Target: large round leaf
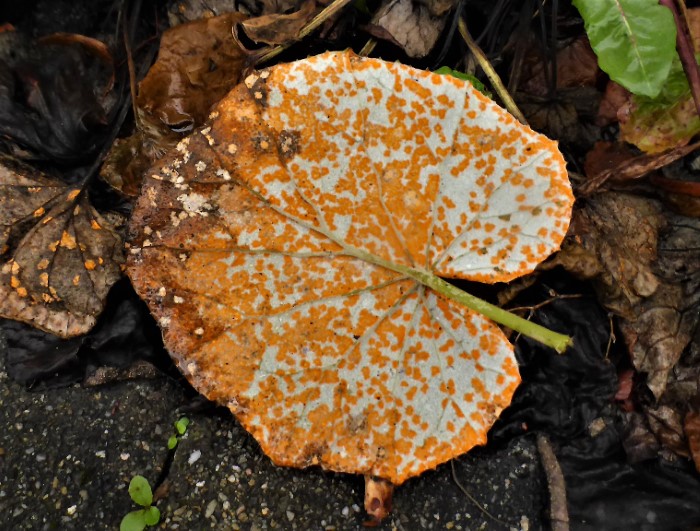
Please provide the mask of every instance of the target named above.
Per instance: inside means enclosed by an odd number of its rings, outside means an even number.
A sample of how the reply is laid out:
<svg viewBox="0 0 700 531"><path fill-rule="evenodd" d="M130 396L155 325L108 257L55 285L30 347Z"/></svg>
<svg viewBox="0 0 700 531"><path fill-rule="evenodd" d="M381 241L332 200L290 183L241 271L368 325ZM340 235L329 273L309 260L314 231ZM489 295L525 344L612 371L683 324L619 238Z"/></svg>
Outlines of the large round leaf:
<svg viewBox="0 0 700 531"><path fill-rule="evenodd" d="M208 126L186 139L147 177L133 217L129 276L162 325L167 348L194 386L211 399L228 405L276 464L299 466L318 464L334 470L380 476L398 484L485 441L487 431L510 399L520 380L512 347L494 323L428 287L436 275L489 282L506 281L529 272L559 246L568 226L572 197L563 160L554 142L532 132L463 81L344 52L326 54L252 74L217 106Z"/></svg>

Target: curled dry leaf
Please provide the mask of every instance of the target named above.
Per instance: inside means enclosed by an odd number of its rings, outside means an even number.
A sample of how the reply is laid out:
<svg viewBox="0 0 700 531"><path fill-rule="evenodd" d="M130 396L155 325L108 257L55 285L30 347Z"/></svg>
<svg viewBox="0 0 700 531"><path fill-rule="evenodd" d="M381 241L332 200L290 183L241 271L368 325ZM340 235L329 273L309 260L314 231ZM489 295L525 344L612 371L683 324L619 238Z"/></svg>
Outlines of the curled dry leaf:
<svg viewBox="0 0 700 531"><path fill-rule="evenodd" d="M230 34L233 25L244 20L245 16L239 13L228 13L221 16L194 21L170 29L163 33L157 60L139 86L139 92L136 103L140 116L146 127L167 135L172 131L180 133L189 132L203 123L212 105L219 101L238 81L245 66L245 55L236 45Z"/></svg>
<svg viewBox="0 0 700 531"><path fill-rule="evenodd" d="M65 338L85 333L94 325L97 315L102 311L107 293L112 284L119 278L123 261L122 239L113 226L91 206L86 191L22 168L11 167L6 163L0 166L0 243L2 262L0 273L0 316L21 321Z"/></svg>
<svg viewBox="0 0 700 531"><path fill-rule="evenodd" d="M574 215L569 238L554 261L580 277L593 279L602 304L621 318L620 325L634 365L638 371L647 374L647 385L658 399L663 395L670 374L688 343L697 319L697 311L690 311L696 301L689 296L687 284L669 276L671 269L665 272L657 266L660 258L657 249L661 230L666 228L666 220L658 202L650 199L624 194L609 192L594 195Z"/></svg>
<svg viewBox="0 0 700 531"><path fill-rule="evenodd" d="M188 379L209 399L228 405L276 464L301 467L319 465L334 470L381 477L396 485L486 441L486 432L510 399L520 380L512 346L495 323L440 293L457 291L435 275L489 282L507 281L527 273L558 247L565 233L573 199L564 164L555 143L525 127L478 92L467 81L344 53L329 53L252 74L219 104L209 125L184 140L146 179L131 222L132 241L127 269L138 293L146 300L164 330L165 344Z"/></svg>
<svg viewBox="0 0 700 531"><path fill-rule="evenodd" d="M384 0L382 4L366 29L375 37L387 40L401 47L409 57L421 58L426 56L432 50L446 23L446 13L436 16L425 2L413 0Z"/></svg>
<svg viewBox="0 0 700 531"><path fill-rule="evenodd" d="M305 0L298 9L292 13L276 13L264 15L241 22L242 27L248 37L255 42L271 45L281 45L296 41L300 30L320 11L321 6L317 6L316 0Z"/></svg>
<svg viewBox="0 0 700 531"><path fill-rule="evenodd" d="M364 504L365 510L372 519L363 524L367 527L373 527L391 513L394 485L390 482L384 479L365 476L365 497Z"/></svg>

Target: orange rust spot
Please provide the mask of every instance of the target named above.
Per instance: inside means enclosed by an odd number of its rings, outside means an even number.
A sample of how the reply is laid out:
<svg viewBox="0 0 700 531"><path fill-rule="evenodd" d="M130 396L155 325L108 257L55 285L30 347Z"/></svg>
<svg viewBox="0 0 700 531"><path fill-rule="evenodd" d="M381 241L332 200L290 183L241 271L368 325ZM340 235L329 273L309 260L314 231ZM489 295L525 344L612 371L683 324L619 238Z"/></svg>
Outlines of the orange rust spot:
<svg viewBox="0 0 700 531"><path fill-rule="evenodd" d="M71 250L76 248L76 240L71 234L64 230L62 234L60 242L60 246ZM52 250L55 251L55 249Z"/></svg>
<svg viewBox="0 0 700 531"><path fill-rule="evenodd" d="M89 259L85 261L84 264L85 269L90 270L90 271L95 269L96 268L96 264L94 260L90 259Z"/></svg>

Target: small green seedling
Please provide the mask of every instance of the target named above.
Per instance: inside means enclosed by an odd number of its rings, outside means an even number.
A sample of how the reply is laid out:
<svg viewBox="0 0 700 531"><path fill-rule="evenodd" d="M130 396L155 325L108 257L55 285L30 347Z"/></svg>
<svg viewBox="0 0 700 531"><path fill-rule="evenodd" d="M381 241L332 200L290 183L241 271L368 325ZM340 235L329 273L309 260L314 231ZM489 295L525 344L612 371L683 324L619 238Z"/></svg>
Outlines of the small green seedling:
<svg viewBox="0 0 700 531"><path fill-rule="evenodd" d="M128 490L130 496L135 503L143 507L142 509L128 513L122 520L120 524L120 531L142 531L148 526L154 526L160 521L160 512L158 508L152 505L153 499L152 491L147 479L139 475L135 475L130 482Z"/></svg>
<svg viewBox="0 0 700 531"><path fill-rule="evenodd" d="M459 79L468 81L480 92L488 97L492 96L490 92L486 88L484 84L476 77L470 74L455 70L447 66L443 66L434 71L434 73L444 75L450 75L454 77Z"/></svg>
<svg viewBox="0 0 700 531"><path fill-rule="evenodd" d="M174 423L176 434L172 435L169 439L167 445L170 450L174 449L177 445L181 437L185 434L190 421L187 417L182 417Z"/></svg>

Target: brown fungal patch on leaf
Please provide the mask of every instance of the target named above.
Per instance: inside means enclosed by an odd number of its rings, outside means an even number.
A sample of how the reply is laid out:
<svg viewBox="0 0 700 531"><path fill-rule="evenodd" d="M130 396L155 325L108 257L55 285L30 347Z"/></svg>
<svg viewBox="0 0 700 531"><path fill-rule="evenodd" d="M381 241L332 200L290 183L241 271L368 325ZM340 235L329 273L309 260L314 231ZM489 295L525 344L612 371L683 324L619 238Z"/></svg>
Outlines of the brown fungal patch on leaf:
<svg viewBox="0 0 700 531"><path fill-rule="evenodd" d="M0 316L23 321L36 327L63 337L69 337L85 333L94 325L96 318L102 311L107 293L112 284L120 277L123 260L122 239L112 224L92 207L87 194L28 169L5 163L0 166L0 241L2 264L0 271Z"/></svg>
<svg viewBox="0 0 700 531"><path fill-rule="evenodd" d="M295 154L299 152L300 148L299 142L300 140L300 133L295 131L282 130L279 135L279 150L282 157L286 160L293 158Z"/></svg>

